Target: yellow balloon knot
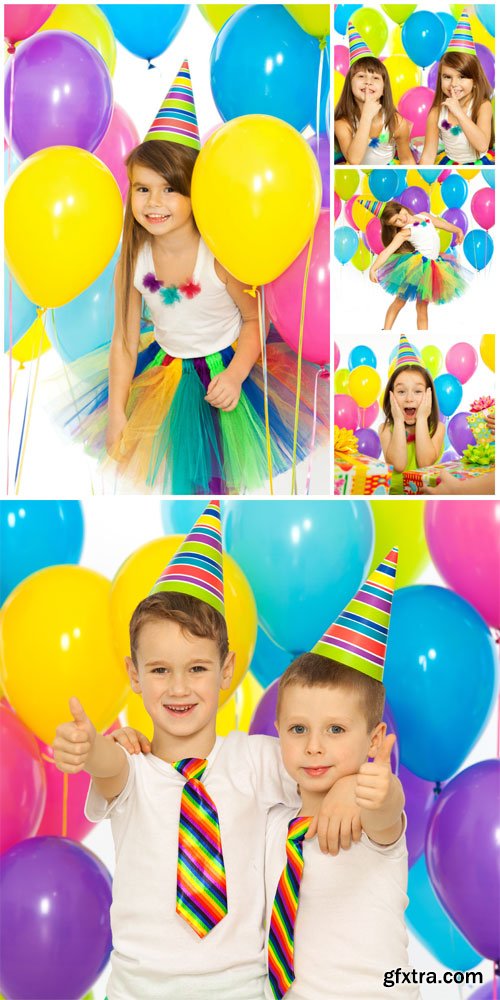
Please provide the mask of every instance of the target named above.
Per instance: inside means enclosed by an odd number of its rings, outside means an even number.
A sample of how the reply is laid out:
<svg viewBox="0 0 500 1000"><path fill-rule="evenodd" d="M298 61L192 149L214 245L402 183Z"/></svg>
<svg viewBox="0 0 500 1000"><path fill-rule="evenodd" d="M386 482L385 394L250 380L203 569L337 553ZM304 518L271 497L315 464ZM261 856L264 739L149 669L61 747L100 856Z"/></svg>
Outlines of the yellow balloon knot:
<svg viewBox="0 0 500 1000"><path fill-rule="evenodd" d="M358 440L352 431L345 428L340 428L335 424L334 431L334 451L345 455L357 453L358 448Z"/></svg>
<svg viewBox="0 0 500 1000"><path fill-rule="evenodd" d="M319 41L319 46L320 50L324 50L326 48L327 44L327 36L323 36Z"/></svg>
<svg viewBox="0 0 500 1000"><path fill-rule="evenodd" d="M253 288L246 288L245 287L244 292L254 298L256 297L257 290L255 285L251 287Z"/></svg>
<svg viewBox="0 0 500 1000"><path fill-rule="evenodd" d="M47 311L47 307L38 307L37 305L36 310L38 318L43 318L43 317Z"/></svg>

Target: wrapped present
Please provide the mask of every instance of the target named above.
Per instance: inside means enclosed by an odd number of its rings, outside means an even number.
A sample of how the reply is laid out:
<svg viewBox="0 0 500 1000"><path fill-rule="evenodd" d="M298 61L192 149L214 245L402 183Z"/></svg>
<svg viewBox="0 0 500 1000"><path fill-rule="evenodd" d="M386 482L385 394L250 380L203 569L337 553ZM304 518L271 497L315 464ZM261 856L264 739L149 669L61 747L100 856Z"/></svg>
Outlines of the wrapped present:
<svg viewBox="0 0 500 1000"><path fill-rule="evenodd" d="M383 462L357 452L358 441L353 432L342 428L335 427L334 442L335 446L334 483L334 495L357 495L388 494L392 472L392 467L388 466Z"/></svg>
<svg viewBox="0 0 500 1000"><path fill-rule="evenodd" d="M489 395L476 400L471 404L470 413L467 417L467 422L474 436L477 445L488 445L495 441L494 435L486 423L486 417L495 415L495 399Z"/></svg>
<svg viewBox="0 0 500 1000"><path fill-rule="evenodd" d="M441 476L441 472L445 469L459 480L463 480L480 476L487 472L494 470L495 465L470 465L462 459L452 461L417 470L403 472L403 486L405 495L418 495L422 493L424 486L438 486Z"/></svg>

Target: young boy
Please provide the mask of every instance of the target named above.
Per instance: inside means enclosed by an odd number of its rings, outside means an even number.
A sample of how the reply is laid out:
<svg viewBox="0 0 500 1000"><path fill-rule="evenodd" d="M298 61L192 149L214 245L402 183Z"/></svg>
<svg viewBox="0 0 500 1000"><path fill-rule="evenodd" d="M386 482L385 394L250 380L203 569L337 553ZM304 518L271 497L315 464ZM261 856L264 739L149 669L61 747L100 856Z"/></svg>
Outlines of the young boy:
<svg viewBox="0 0 500 1000"><path fill-rule="evenodd" d="M266 852L266 880L269 980L265 991L269 1000L286 996L286 1000L375 1000L386 995L385 975L396 967L408 971L407 938L403 915L407 904L407 859L403 792L399 780L392 774L390 756L396 737L387 735L382 718L385 694L382 678L397 557L394 549L367 581L311 653L300 656L288 667L280 681L277 708L277 723L284 766L297 785L302 799L299 810L279 805L271 811L268 822ZM325 796L334 786L346 799L342 828L342 845L349 848L334 858L322 854L315 839L303 843L303 835ZM420 996L415 985L400 985L393 996L415 1000Z"/></svg>

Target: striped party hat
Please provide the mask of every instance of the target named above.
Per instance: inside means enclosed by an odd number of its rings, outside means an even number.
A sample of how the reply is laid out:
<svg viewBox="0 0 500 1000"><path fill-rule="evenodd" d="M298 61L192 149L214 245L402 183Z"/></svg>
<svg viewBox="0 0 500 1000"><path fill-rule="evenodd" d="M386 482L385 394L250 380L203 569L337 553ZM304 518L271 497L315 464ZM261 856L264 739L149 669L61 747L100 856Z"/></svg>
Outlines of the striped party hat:
<svg viewBox="0 0 500 1000"><path fill-rule="evenodd" d="M188 594L206 602L224 616L224 602L220 500L212 500L201 515L152 589L150 594L166 591Z"/></svg>
<svg viewBox="0 0 500 1000"><path fill-rule="evenodd" d="M188 61L184 61L143 141L158 140L173 142L199 150L201 146Z"/></svg>
<svg viewBox="0 0 500 1000"><path fill-rule="evenodd" d="M313 652L341 663L368 675L379 681L383 681L383 673L387 647L388 636L398 557L398 549L394 547L368 578L344 610L314 647Z"/></svg>
<svg viewBox="0 0 500 1000"><path fill-rule="evenodd" d="M465 52L476 56L476 50L471 28L469 15L466 7L458 20L446 52Z"/></svg>
<svg viewBox="0 0 500 1000"><path fill-rule="evenodd" d="M400 336L400 340L394 366L394 370L397 368L408 365L418 365L424 368L422 360L416 352L403 333Z"/></svg>
<svg viewBox="0 0 500 1000"><path fill-rule="evenodd" d="M380 218L388 202L384 202L375 200L365 200L358 197L356 200L365 208L369 211L375 216Z"/></svg>
<svg viewBox="0 0 500 1000"><path fill-rule="evenodd" d="M350 66L362 58L370 57L374 58L372 53L351 21L349 21L347 27L348 44L349 48Z"/></svg>

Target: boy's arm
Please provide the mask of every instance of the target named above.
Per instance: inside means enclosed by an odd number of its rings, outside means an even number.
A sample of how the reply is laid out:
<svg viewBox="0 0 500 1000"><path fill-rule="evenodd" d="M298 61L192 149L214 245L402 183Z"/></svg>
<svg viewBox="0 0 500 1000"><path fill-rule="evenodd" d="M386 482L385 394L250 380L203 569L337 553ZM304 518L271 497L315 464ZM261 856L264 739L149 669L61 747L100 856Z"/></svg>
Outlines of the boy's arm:
<svg viewBox="0 0 500 1000"><path fill-rule="evenodd" d="M403 825L404 794L400 781L392 772L390 757L396 738L393 733L385 738L373 761L362 765L357 775L356 794L356 802L361 811L361 825L366 834L376 843L382 845L391 845L401 836Z"/></svg>
<svg viewBox="0 0 500 1000"><path fill-rule="evenodd" d="M350 848L352 842L360 841L362 831L361 822L361 811L356 802L357 775L347 775L337 781L324 798L320 811L313 817L305 839L311 839L317 834L320 850L326 854L337 855L341 847L344 851Z"/></svg>
<svg viewBox="0 0 500 1000"><path fill-rule="evenodd" d="M119 795L127 783L129 764L127 759L117 745L112 741L98 733L77 698L70 698L69 705L73 720L58 727L53 745L55 763L59 770L66 773L77 773L84 770L93 777L96 790L109 801Z"/></svg>

